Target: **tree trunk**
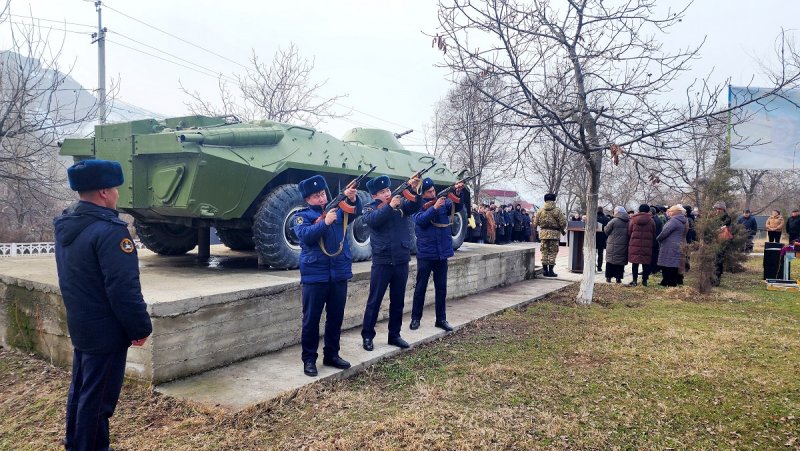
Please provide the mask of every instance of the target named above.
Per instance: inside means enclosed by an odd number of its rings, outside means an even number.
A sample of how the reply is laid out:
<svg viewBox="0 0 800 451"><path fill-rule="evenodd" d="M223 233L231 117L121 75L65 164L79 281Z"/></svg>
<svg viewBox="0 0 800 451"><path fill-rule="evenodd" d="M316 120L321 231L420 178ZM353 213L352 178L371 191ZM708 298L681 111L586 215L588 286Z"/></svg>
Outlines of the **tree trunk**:
<svg viewBox="0 0 800 451"><path fill-rule="evenodd" d="M577 304L587 306L591 304L593 296L593 292L596 270L596 253L597 211L601 169L602 165L602 152L595 152L585 158L585 166L588 173L588 179L586 195L586 211L587 219L585 228L583 256L583 271L582 278L578 294L576 300Z"/></svg>

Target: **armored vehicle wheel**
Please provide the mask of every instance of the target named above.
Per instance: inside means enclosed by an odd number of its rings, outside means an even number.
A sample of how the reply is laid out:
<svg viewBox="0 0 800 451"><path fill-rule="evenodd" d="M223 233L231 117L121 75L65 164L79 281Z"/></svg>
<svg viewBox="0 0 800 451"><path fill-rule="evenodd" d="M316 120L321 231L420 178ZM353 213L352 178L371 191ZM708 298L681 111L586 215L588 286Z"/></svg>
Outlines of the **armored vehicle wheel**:
<svg viewBox="0 0 800 451"><path fill-rule="evenodd" d="M371 246L369 232L369 228L364 221L362 216L358 216L351 224L348 228L348 236L352 258L353 262L363 261L371 259ZM359 189L358 194L363 207L373 201L372 197L365 191Z"/></svg>
<svg viewBox="0 0 800 451"><path fill-rule="evenodd" d="M195 228L174 224L158 223L147 223L134 220L134 226L140 239L146 248L161 255L181 255L186 253L196 247L198 242L198 230Z"/></svg>
<svg viewBox="0 0 800 451"><path fill-rule="evenodd" d="M252 230L248 229L240 229L216 228L216 233L222 243L230 249L233 250L251 250L255 248L255 243L253 239Z"/></svg>
<svg viewBox="0 0 800 451"><path fill-rule="evenodd" d="M467 222L466 215L464 211L460 211L455 214L453 218L453 222L451 225L451 233L453 240L453 249L455 250L459 248L463 243L465 239L467 231Z"/></svg>
<svg viewBox="0 0 800 451"><path fill-rule="evenodd" d="M295 212L305 207L306 204L295 184L286 184L279 186L266 196L254 217L253 228L253 237L260 264L265 264L278 269L292 269L299 267L300 243L294 232L291 220Z"/></svg>

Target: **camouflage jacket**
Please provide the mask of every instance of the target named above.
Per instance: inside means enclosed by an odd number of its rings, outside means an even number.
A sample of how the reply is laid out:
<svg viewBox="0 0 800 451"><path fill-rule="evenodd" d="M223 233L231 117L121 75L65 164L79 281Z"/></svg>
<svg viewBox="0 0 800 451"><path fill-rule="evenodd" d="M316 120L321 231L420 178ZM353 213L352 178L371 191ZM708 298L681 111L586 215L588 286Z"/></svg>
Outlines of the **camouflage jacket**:
<svg viewBox="0 0 800 451"><path fill-rule="evenodd" d="M560 239L562 233L565 233L567 222L565 216L553 201L547 201L542 208L537 211L536 216L536 223L540 229L539 238L545 240L549 239L556 240Z"/></svg>

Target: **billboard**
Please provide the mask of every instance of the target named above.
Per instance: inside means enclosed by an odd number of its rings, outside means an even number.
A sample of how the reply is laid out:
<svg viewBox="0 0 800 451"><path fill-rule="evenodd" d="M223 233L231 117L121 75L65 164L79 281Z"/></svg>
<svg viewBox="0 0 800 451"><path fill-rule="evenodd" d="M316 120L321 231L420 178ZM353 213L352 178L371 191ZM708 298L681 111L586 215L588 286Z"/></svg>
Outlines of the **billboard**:
<svg viewBox="0 0 800 451"><path fill-rule="evenodd" d="M764 169L771 170L800 168L800 91L784 91L780 96L772 95L756 102L751 103L734 112L731 116L730 145L730 169ZM729 86L729 106L733 107L763 96L772 90L763 88Z"/></svg>

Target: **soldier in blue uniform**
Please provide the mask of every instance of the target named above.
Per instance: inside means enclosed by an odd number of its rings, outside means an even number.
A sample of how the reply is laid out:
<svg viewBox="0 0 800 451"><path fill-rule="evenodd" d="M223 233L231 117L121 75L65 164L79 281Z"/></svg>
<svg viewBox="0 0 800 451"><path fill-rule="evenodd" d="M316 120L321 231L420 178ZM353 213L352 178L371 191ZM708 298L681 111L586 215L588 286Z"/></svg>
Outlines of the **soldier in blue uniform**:
<svg viewBox="0 0 800 451"><path fill-rule="evenodd" d="M73 368L67 403L65 448L79 450L109 449L109 419L114 413L123 382L128 346L142 346L152 331L152 324L141 292L137 251L124 221L119 219L116 207L119 196L117 187L123 184L123 172L118 161L86 160L67 168L70 188L79 193L80 200L54 220L57 269L60 289L66 310L68 327L73 347Z"/></svg>
<svg viewBox="0 0 800 451"><path fill-rule="evenodd" d="M360 214L362 207L355 187L349 187L344 190L346 198L335 208L324 214L323 210L328 202L325 179L320 174L299 182L298 189L309 206L298 211L293 218L293 228L301 244L300 265L302 292L303 318L301 339L304 374L313 377L318 374L316 364L319 339L319 325L323 308L327 311L324 335L323 364L341 369L348 369L351 364L339 356L341 330L347 293L347 282L352 276L352 258L346 233L347 223Z"/></svg>
<svg viewBox="0 0 800 451"><path fill-rule="evenodd" d="M400 335L404 305L405 289L408 277L411 241L410 217L420 209L420 196L415 193L420 180L413 178L409 182L411 189L405 189L401 195L391 197L391 182L388 176L383 175L368 181L367 187L374 200L363 209L363 219L369 227L372 252L372 264L370 280L370 289L365 310L361 335L364 349L371 352L374 348L375 326L383 297L387 289L390 288L389 326L388 344L408 349L409 345Z"/></svg>
<svg viewBox="0 0 800 451"><path fill-rule="evenodd" d="M446 197L436 198L436 192L431 178L424 178L422 185L422 210L413 216L417 240L417 272L416 285L414 293L410 328L414 330L419 328L423 312L424 300L429 278L433 272L435 292L435 309L436 313L435 326L449 332L453 330L446 318L446 309L445 302L447 290L447 282L448 258L454 255L450 223L452 215L464 208L461 198L463 183L458 183L455 188L455 194L451 193Z"/></svg>

